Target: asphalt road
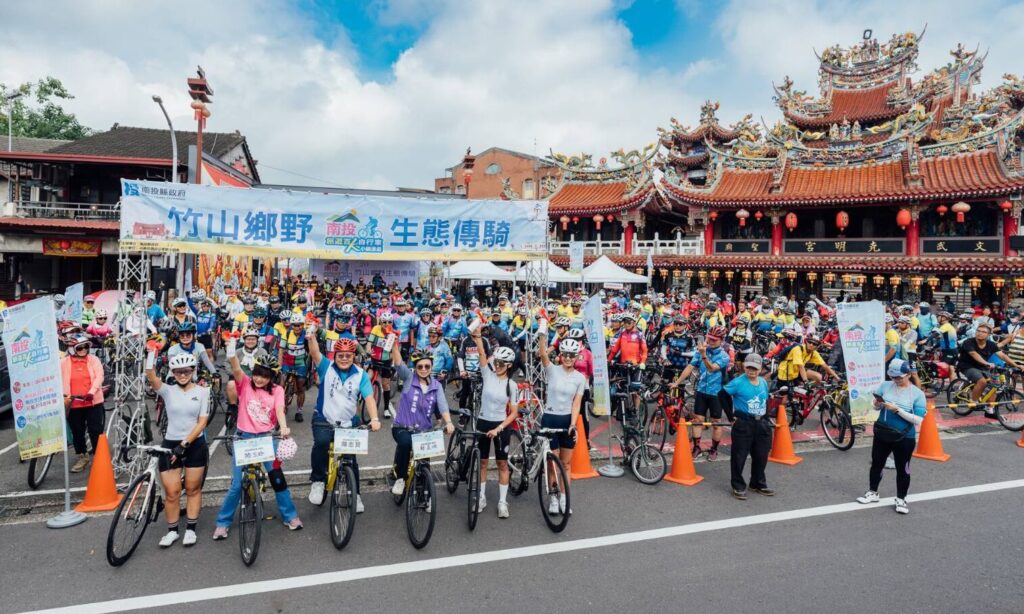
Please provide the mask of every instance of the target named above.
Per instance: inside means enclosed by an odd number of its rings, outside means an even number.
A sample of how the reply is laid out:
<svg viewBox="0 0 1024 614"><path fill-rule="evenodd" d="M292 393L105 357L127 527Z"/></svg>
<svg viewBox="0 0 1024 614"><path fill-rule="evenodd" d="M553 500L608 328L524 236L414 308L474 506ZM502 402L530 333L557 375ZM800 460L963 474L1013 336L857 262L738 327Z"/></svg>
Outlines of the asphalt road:
<svg viewBox="0 0 1024 614"><path fill-rule="evenodd" d="M806 461L793 467L770 464L767 477L779 495L736 502L728 493L728 462L698 464L705 481L691 489L666 482L649 488L628 477L574 482L574 514L566 531L555 536L543 524L534 489L512 501L512 519L499 521L495 515L496 485L489 484L489 506L472 534L465 522L465 490L438 496L438 522L430 545L415 551L406 539L403 514L382 491L365 493L367 512L358 517L354 537L345 550L336 552L329 540L325 510L297 501L307 529L290 534L278 521L266 521L259 560L249 569L240 562L235 534L227 542L211 542L213 508L203 510L200 543L189 551L179 545L163 552L156 546L163 524L153 525L133 558L121 569L108 567L103 548L109 517L95 516L79 527L55 532L37 521L0 526L0 541L9 555L0 559L3 612L68 606L74 612L162 608L174 612L290 612L321 611L518 612L533 606L560 612L612 612L638 608L689 612L705 606L729 612L894 610L904 612L1021 612L1020 563L1024 556L1016 521L1024 496L1024 454L1011 435L991 428L944 438L945 449L954 457L945 464L914 459L910 516L897 516L889 503L864 507L850 502L866 488L869 449L802 451ZM893 495L894 475L886 472L881 495Z"/></svg>

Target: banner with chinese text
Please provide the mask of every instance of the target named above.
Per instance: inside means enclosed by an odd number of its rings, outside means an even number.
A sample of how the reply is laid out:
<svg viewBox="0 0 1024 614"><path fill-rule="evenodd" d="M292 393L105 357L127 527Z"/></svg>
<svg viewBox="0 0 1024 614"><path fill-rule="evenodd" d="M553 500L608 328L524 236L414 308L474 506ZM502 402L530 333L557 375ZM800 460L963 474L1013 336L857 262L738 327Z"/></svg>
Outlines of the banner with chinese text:
<svg viewBox="0 0 1024 614"><path fill-rule="evenodd" d="M543 201L513 201L444 199L421 196L388 196L322 193L264 189L242 190L211 186L122 179L122 195L120 239L122 249L167 250L194 253L361 260L526 260L546 257L547 203Z"/></svg>
<svg viewBox="0 0 1024 614"><path fill-rule="evenodd" d="M585 302L583 310L585 331L589 348L592 354L593 370L593 388L592 393L593 415L598 416L608 415L610 411L610 388L602 308L602 301L599 295L594 295Z"/></svg>
<svg viewBox="0 0 1024 614"><path fill-rule="evenodd" d="M50 297L43 297L7 308L2 337L9 371L14 422L20 457L25 460L61 452L66 444L64 401L54 304Z"/></svg>
<svg viewBox="0 0 1024 614"><path fill-rule="evenodd" d="M873 394L884 381L885 349L884 309L882 303L877 301L840 303L837 306L837 322L847 374L852 424L863 424L873 422L877 419L878 412L873 405Z"/></svg>

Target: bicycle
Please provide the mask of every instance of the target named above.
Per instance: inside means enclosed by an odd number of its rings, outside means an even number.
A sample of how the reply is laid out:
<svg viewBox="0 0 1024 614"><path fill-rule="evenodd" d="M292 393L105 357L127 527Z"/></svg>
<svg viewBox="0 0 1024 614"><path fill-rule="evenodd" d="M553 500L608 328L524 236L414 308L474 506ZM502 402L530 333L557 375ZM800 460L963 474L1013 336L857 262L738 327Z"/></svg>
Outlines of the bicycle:
<svg viewBox="0 0 1024 614"><path fill-rule="evenodd" d="M557 454L551 450L549 436L569 432L569 429L554 429L542 427L534 430L523 431L514 444L510 441L508 461L511 473L510 480L510 492L517 497L528 490L529 482L538 481L538 493L542 514L549 529L556 533L563 531L567 525L571 506L570 487L565 468ZM552 500L557 501L562 494L566 495L565 507L557 520L550 510Z"/></svg>
<svg viewBox="0 0 1024 614"><path fill-rule="evenodd" d="M775 416L781 397L788 396L786 403L787 417L791 431L803 424L812 411L818 410L821 427L829 443L838 450L845 451L851 449L854 443L857 429L853 426L850 414L847 393L848 388L846 382L836 381L813 386L782 386L769 401L769 416Z"/></svg>
<svg viewBox="0 0 1024 614"><path fill-rule="evenodd" d="M158 446L138 445L136 453L149 455L150 459L145 470L133 479L113 515L108 532L106 547L106 557L109 564L115 567L121 566L131 557L141 540L149 523L156 521L163 508L163 484L159 475L159 457L172 454L172 450Z"/></svg>
<svg viewBox="0 0 1024 614"><path fill-rule="evenodd" d="M658 483L663 479L667 471L667 463L660 446L650 442L651 431L660 431L660 445L664 446L665 429L660 426L668 422L661 413L657 418L652 420L653 416L648 416L648 402L637 402L634 396L643 386L642 382L630 381L630 372L625 377L613 379L614 384L611 395L613 413L617 410L622 422L623 436L611 436L618 440L623 460L638 481L649 485ZM662 409L656 406L656 411Z"/></svg>
<svg viewBox="0 0 1024 614"><path fill-rule="evenodd" d="M254 456L252 460L243 464L241 483L241 494L238 506L239 540L240 553L242 561L246 566L250 566L255 562L259 552L262 524L264 513L262 495L265 491L270 480L262 463L275 459L273 455L265 455ZM282 439L276 435L268 435L252 438L244 438L234 435L230 436L213 437L214 440L225 440L230 439L234 441L236 450L240 441L250 441L267 438ZM235 463L239 465L239 459L236 455ZM271 442L270 450L274 450ZM264 453L267 446L263 446Z"/></svg>
<svg viewBox="0 0 1024 614"><path fill-rule="evenodd" d="M466 426L457 426L454 434L449 438L445 458L445 468L446 486L449 493L453 495L461 481L466 481L468 493L468 524L470 532L475 529L479 513L481 453L477 445L478 438L488 436L476 430L476 416L474 412L460 409L453 409L463 420L459 420Z"/></svg>
<svg viewBox="0 0 1024 614"><path fill-rule="evenodd" d="M348 451L336 451L335 443L339 441L339 431L368 430L369 427L364 425L350 428L343 427L340 422L335 424L335 440L330 443L328 450L328 467L326 483L326 491L330 493L329 520L331 540L336 549L343 549L351 538L354 529L357 486L351 455L368 453L365 448L357 449L349 438L340 442Z"/></svg>
<svg viewBox="0 0 1024 614"><path fill-rule="evenodd" d="M430 458L444 455L445 451L443 436L440 429L417 430L409 428L413 435L413 448L405 480L405 488L402 495L392 495L396 506L406 503L406 519L408 536L414 548L421 549L428 544L435 525L437 510L435 503L435 489L430 464ZM397 470L393 466L391 471L386 474L386 482L390 490L397 478Z"/></svg>
<svg viewBox="0 0 1024 614"><path fill-rule="evenodd" d="M947 393L948 406L956 415L964 417L979 409L991 409L985 413L990 414L1008 431L1017 432L1024 430L1024 393L1015 389L1013 379L1014 369L995 366L986 375L988 382L977 402L971 401L971 393L974 385L962 376L950 383Z"/></svg>

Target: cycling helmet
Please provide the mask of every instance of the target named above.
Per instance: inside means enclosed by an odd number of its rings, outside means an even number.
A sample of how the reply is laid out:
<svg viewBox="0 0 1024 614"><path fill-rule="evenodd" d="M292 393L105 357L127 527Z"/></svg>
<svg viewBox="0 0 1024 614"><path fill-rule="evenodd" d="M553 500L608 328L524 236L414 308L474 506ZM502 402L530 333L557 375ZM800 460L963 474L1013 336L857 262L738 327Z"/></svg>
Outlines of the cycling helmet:
<svg viewBox="0 0 1024 614"><path fill-rule="evenodd" d="M84 346L91 347L91 341L89 337L84 334L78 333L70 336L67 340L68 341L67 345L70 347L77 348L84 345Z"/></svg>
<svg viewBox="0 0 1024 614"><path fill-rule="evenodd" d="M901 316L897 319L897 323L908 324L908 325L912 323L912 319L910 317L906 316Z"/></svg>
<svg viewBox="0 0 1024 614"><path fill-rule="evenodd" d="M582 348L582 346L580 342L574 339L567 338L562 340L559 344L558 350L560 354L579 354Z"/></svg>
<svg viewBox="0 0 1024 614"><path fill-rule="evenodd" d="M507 363L511 363L515 361L516 356L515 351L510 348L502 346L497 348L493 354L493 359Z"/></svg>
<svg viewBox="0 0 1024 614"><path fill-rule="evenodd" d="M973 318L973 313L969 312L965 312L960 314L959 318L961 319L959 320L972 320Z"/></svg>
<svg viewBox="0 0 1024 614"><path fill-rule="evenodd" d="M57 304L59 305L63 305L66 301L65 296L62 294L55 294L53 297L53 301Z"/></svg>
<svg viewBox="0 0 1024 614"><path fill-rule="evenodd" d="M742 315L738 317L738 322L740 322L745 324L749 324L751 320L749 316L745 315Z"/></svg>
<svg viewBox="0 0 1024 614"><path fill-rule="evenodd" d="M159 331L165 334L169 334L175 330L175 326L172 318L165 318L159 323L158 328Z"/></svg>
<svg viewBox="0 0 1024 614"><path fill-rule="evenodd" d="M569 339L581 340L585 338L585 332L581 329L576 328L568 330L567 337Z"/></svg>
<svg viewBox="0 0 1024 614"><path fill-rule="evenodd" d="M433 363L434 359L432 352L421 350L417 350L413 352L410 358L411 364L416 365L419 361L427 360Z"/></svg>
<svg viewBox="0 0 1024 614"><path fill-rule="evenodd" d="M335 341L333 348L333 352L336 354L339 352L356 352L358 347L356 340L347 337L343 337Z"/></svg>
<svg viewBox="0 0 1024 614"><path fill-rule="evenodd" d="M96 319L108 318L108 313L106 310L102 309L96 309L94 315Z"/></svg>
<svg viewBox="0 0 1024 614"><path fill-rule="evenodd" d="M300 325L305 323L305 317L300 313L291 313L289 320L289 324L293 326L296 325Z"/></svg>
<svg viewBox="0 0 1024 614"><path fill-rule="evenodd" d="M887 324L891 324L895 321L891 313L886 313L885 316L885 323Z"/></svg>
<svg viewBox="0 0 1024 614"><path fill-rule="evenodd" d="M463 309L462 305L458 303L456 303L451 306L451 311L462 311Z"/></svg>
<svg viewBox="0 0 1024 614"><path fill-rule="evenodd" d="M171 305L175 308L183 306L187 306L188 304L187 300L183 297L176 297Z"/></svg>
<svg viewBox="0 0 1024 614"><path fill-rule="evenodd" d="M555 327L565 326L568 327L571 323L568 317L563 316L557 318L553 323Z"/></svg>
<svg viewBox="0 0 1024 614"><path fill-rule="evenodd" d="M389 312L384 312L380 314L378 319L381 324L389 323L393 323L393 315Z"/></svg>
<svg viewBox="0 0 1024 614"><path fill-rule="evenodd" d="M522 316L526 316L529 312L528 307L524 306L520 306L517 310L518 315Z"/></svg>
<svg viewBox="0 0 1024 614"><path fill-rule="evenodd" d="M953 314L948 311L942 311L938 313L938 317L943 317L949 320L951 320L954 318Z"/></svg>
<svg viewBox="0 0 1024 614"><path fill-rule="evenodd" d="M196 326L194 322L191 321L187 321L182 323L177 326L177 330L179 334L184 333L196 333Z"/></svg>
<svg viewBox="0 0 1024 614"><path fill-rule="evenodd" d="M279 320L285 322L289 321L293 312L290 310L282 310L278 315Z"/></svg>
<svg viewBox="0 0 1024 614"><path fill-rule="evenodd" d="M247 295L242 299L243 305L248 305L252 304L253 306L256 302L256 300L253 296L249 295Z"/></svg>
<svg viewBox="0 0 1024 614"><path fill-rule="evenodd" d="M629 312L624 312L620 314L620 318L623 322L628 321L636 322L637 318L633 313Z"/></svg>
<svg viewBox="0 0 1024 614"><path fill-rule="evenodd" d="M795 340L799 339L800 335L796 331L787 329L781 332L782 336L787 339L791 340Z"/></svg>
<svg viewBox="0 0 1024 614"><path fill-rule="evenodd" d="M298 297L297 302L301 304L308 303L308 297L303 294Z"/></svg>
<svg viewBox="0 0 1024 614"><path fill-rule="evenodd" d="M579 306L583 304L583 299L576 297L577 298L573 298L570 302L571 305L575 306Z"/></svg>
<svg viewBox="0 0 1024 614"><path fill-rule="evenodd" d="M255 318L267 318L267 310L264 308L256 308L251 315Z"/></svg>
<svg viewBox="0 0 1024 614"><path fill-rule="evenodd" d="M715 326L710 329L706 336L710 338L723 339L727 333L726 327L720 326Z"/></svg>
<svg viewBox="0 0 1024 614"><path fill-rule="evenodd" d="M817 345L821 345L822 341L820 337L815 335L811 334L805 337L804 340L805 343Z"/></svg>
<svg viewBox="0 0 1024 614"><path fill-rule="evenodd" d="M269 303L271 304L280 303L281 301L281 297L277 295L272 295L269 299Z"/></svg>
<svg viewBox="0 0 1024 614"><path fill-rule="evenodd" d="M687 322L686 318L680 315L673 318L673 324L676 326L686 326ZM678 331L681 332L683 331Z"/></svg>
<svg viewBox="0 0 1024 614"><path fill-rule="evenodd" d="M196 301L202 301L206 299L205 291L201 290L195 290L192 294L192 298Z"/></svg>
<svg viewBox="0 0 1024 614"><path fill-rule="evenodd" d="M407 300L401 297L394 301L394 305L397 307L398 306L403 306L407 304Z"/></svg>
<svg viewBox="0 0 1024 614"><path fill-rule="evenodd" d="M419 310L419 315L420 317L427 316L432 316L433 314L432 310L428 308L423 308Z"/></svg>
<svg viewBox="0 0 1024 614"><path fill-rule="evenodd" d="M254 368L258 367L269 370L274 373L276 373L280 367L277 356L275 354L268 352L264 349L261 349L256 352Z"/></svg>
<svg viewBox="0 0 1024 614"><path fill-rule="evenodd" d="M259 332L257 328L252 326L247 326L243 331L241 336L244 338L249 337L259 337Z"/></svg>
<svg viewBox="0 0 1024 614"><path fill-rule="evenodd" d="M177 369L194 368L196 367L196 359L194 355L190 353L179 353L169 359L169 367L172 371Z"/></svg>
<svg viewBox="0 0 1024 614"><path fill-rule="evenodd" d="M145 299L148 300L155 301L156 299L156 295L155 291L151 290L147 291L145 295ZM61 298L62 301L63 299L62 295L57 295Z"/></svg>
<svg viewBox="0 0 1024 614"><path fill-rule="evenodd" d="M470 305L473 306L478 306L480 305L480 301L476 298L475 297L470 300Z"/></svg>
<svg viewBox="0 0 1024 614"><path fill-rule="evenodd" d="M353 315L354 311L353 305L349 304L345 304L341 306L340 312L344 316L349 316Z"/></svg>
<svg viewBox="0 0 1024 614"><path fill-rule="evenodd" d="M281 461L288 461L294 458L298 450L298 445L292 437L279 439L276 454L277 459Z"/></svg>
<svg viewBox="0 0 1024 614"><path fill-rule="evenodd" d="M440 331L440 327L435 324L432 324L428 326L427 331L428 335L431 333L435 333L440 334L441 330Z"/></svg>

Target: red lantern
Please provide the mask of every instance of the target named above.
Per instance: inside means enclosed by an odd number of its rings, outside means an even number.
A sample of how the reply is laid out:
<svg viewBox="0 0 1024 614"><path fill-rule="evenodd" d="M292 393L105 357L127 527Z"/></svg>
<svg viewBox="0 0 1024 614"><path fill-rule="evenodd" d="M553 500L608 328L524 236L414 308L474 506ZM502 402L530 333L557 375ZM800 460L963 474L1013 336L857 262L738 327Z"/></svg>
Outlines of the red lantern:
<svg viewBox="0 0 1024 614"><path fill-rule="evenodd" d="M912 220L911 212L907 209L899 209L896 219L897 225L902 229L904 229L911 224Z"/></svg>
<svg viewBox="0 0 1024 614"><path fill-rule="evenodd" d="M952 210L956 215L956 221L959 223L963 223L965 219L965 214L970 211L971 207L968 203L962 201L957 203L952 206Z"/></svg>
<svg viewBox="0 0 1024 614"><path fill-rule="evenodd" d="M1013 205L1010 201L1003 201L999 206L1004 212L1008 212L1012 209Z"/></svg>
<svg viewBox="0 0 1024 614"><path fill-rule="evenodd" d="M760 221L763 217L763 213L760 211L756 211L754 215L755 219L758 221Z"/></svg>
<svg viewBox="0 0 1024 614"><path fill-rule="evenodd" d="M559 218L560 223L561 221L563 231L567 230L567 226L570 220L569 216L564 215Z"/></svg>
<svg viewBox="0 0 1024 614"><path fill-rule="evenodd" d="M739 221L739 225L742 227L745 226L746 219L751 215L746 209L740 209L735 214Z"/></svg>
<svg viewBox="0 0 1024 614"><path fill-rule="evenodd" d="M939 216L942 217L949 211L948 207L944 205L939 205L936 210Z"/></svg>
<svg viewBox="0 0 1024 614"><path fill-rule="evenodd" d="M785 217L785 224L786 228L790 231L794 230L798 224L798 219L796 214L790 211Z"/></svg>
<svg viewBox="0 0 1024 614"><path fill-rule="evenodd" d="M579 220L579 217L577 216L573 216L572 219L573 224L578 224Z"/></svg>
<svg viewBox="0 0 1024 614"><path fill-rule="evenodd" d="M849 223L849 215L844 211L839 211L836 215L836 225L840 232L844 231L848 227Z"/></svg>
<svg viewBox="0 0 1024 614"><path fill-rule="evenodd" d="M715 220L716 220L718 216L718 212L716 211L712 211L709 215L710 220L714 221Z"/></svg>
<svg viewBox="0 0 1024 614"><path fill-rule="evenodd" d="M601 225L604 220L604 216L600 214L596 214L592 218L596 225L597 230L601 230Z"/></svg>
<svg viewBox="0 0 1024 614"><path fill-rule="evenodd" d="M608 215L607 215L606 219L609 223L614 221L614 215L610 214Z"/></svg>
<svg viewBox="0 0 1024 614"><path fill-rule="evenodd" d="M60 242L60 246L62 250L66 250L70 249L71 245L71 242L67 240L63 240Z"/></svg>

